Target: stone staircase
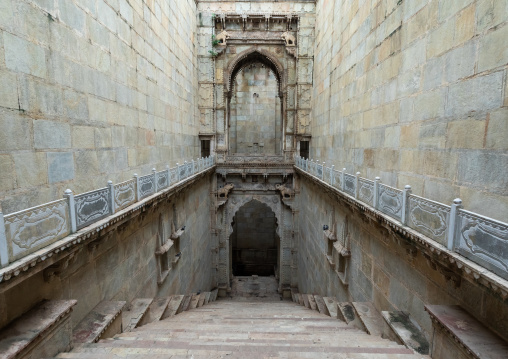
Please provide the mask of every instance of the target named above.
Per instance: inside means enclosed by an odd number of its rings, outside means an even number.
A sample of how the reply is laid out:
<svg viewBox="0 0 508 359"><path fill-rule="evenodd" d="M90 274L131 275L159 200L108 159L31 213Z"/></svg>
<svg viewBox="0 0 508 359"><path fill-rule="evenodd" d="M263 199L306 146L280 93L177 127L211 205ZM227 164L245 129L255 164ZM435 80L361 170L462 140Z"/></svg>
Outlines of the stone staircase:
<svg viewBox="0 0 508 359"><path fill-rule="evenodd" d="M244 297L240 301L233 297L212 302L205 306L194 308L166 318L138 327L109 339L103 339L96 343L84 344L75 347L71 352L58 354L57 358L93 358L97 359L122 357L129 358L295 358L422 358L427 356L417 355L411 350L390 340L374 335L370 335L359 329L340 320L289 301L268 298ZM316 309L322 308L324 303L317 299Z"/></svg>

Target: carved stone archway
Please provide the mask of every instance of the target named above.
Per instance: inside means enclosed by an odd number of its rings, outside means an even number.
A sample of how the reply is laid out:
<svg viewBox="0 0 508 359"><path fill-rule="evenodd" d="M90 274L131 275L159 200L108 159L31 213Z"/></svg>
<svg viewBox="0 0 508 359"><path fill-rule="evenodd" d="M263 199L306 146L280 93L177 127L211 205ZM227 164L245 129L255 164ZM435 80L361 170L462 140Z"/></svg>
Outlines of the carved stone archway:
<svg viewBox="0 0 508 359"><path fill-rule="evenodd" d="M287 82L287 71L278 59L269 51L262 49L257 46L254 46L238 54L235 58L229 62L224 78L225 84L225 90L228 97L231 97L231 92L233 88L233 82L239 70L249 63L260 62L271 69L275 74L277 78L279 90L279 95L281 98L285 94Z"/></svg>

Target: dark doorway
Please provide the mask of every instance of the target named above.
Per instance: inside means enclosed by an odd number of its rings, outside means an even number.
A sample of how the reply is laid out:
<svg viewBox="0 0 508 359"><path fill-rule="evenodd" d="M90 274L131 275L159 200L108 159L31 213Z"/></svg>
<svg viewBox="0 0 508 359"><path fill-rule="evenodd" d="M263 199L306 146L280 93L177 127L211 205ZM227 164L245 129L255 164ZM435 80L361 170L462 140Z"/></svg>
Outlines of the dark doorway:
<svg viewBox="0 0 508 359"><path fill-rule="evenodd" d="M241 207L235 215L233 225L233 232L230 237L232 254L232 270L234 276L249 276L253 275L264 276L276 275L278 262L278 250L280 239L276 232L277 226L277 222L275 214L268 206L254 200Z"/></svg>
<svg viewBox="0 0 508 359"><path fill-rule="evenodd" d="M204 158L209 157L210 155L210 140L201 140L201 157Z"/></svg>

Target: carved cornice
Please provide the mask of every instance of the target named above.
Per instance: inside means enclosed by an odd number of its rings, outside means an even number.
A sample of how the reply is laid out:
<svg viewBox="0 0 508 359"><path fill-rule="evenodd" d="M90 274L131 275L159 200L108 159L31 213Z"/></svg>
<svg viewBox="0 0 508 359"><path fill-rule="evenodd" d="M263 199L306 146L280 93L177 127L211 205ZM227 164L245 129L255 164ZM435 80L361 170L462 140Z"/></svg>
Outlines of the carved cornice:
<svg viewBox="0 0 508 359"><path fill-rule="evenodd" d="M436 265L436 269L456 285L460 283L458 277L465 278L473 282L478 283L500 295L504 300L508 298L508 281L498 276L489 270L454 252L449 250L442 245L420 233L408 227L403 225L398 221L345 193L338 190L327 183L309 174L295 166L295 173L309 180L313 183L317 185L358 215L369 222L373 223L386 230L385 237L399 242L400 239L407 240L429 260ZM413 257L415 253L407 253Z"/></svg>

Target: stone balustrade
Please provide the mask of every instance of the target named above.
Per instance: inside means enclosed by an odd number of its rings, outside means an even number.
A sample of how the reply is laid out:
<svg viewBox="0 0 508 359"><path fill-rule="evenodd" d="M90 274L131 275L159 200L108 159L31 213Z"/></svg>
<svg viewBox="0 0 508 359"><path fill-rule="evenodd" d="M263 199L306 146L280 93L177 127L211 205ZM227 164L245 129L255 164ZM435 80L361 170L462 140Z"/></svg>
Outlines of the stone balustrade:
<svg viewBox="0 0 508 359"><path fill-rule="evenodd" d="M304 172L326 183L341 192L373 208L394 219L399 226L408 227L447 248L486 268L504 279L508 279L508 224L462 209L462 200L456 199L451 206L417 196L411 193L411 186L407 186L402 190L380 183L380 178L376 177L374 181L361 177L359 172L354 175L346 173L346 169L339 171L313 160L304 159L297 156L295 160L295 166Z"/></svg>
<svg viewBox="0 0 508 359"><path fill-rule="evenodd" d="M206 158L202 158L179 164L172 168L168 166L164 170L158 172L154 168L152 173L144 176L139 176L135 174L133 179L114 185L110 180L106 187L81 194L76 195L69 189L65 191L64 198L59 200L7 215L0 214L0 267L2 268L43 248L48 246L73 233L140 201L145 198L171 187L192 176L215 166L215 158L211 156Z"/></svg>

